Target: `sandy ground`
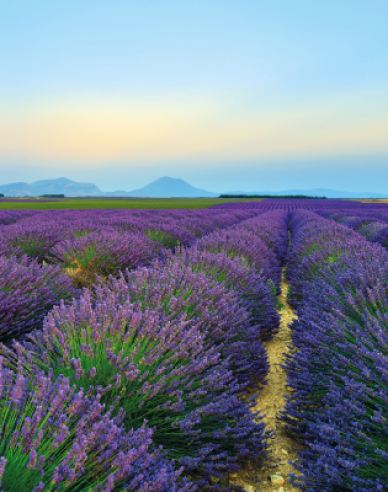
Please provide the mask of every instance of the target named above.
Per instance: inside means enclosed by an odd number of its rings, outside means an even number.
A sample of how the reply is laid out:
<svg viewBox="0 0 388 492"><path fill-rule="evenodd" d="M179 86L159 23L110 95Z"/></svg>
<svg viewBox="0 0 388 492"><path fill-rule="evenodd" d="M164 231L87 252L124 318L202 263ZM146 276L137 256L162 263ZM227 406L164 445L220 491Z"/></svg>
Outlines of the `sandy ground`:
<svg viewBox="0 0 388 492"><path fill-rule="evenodd" d="M288 326L296 316L287 302L287 285L283 272L280 300L283 306L280 312L281 320L281 327L279 333L271 340L263 343L266 347L270 364L270 371L268 375L268 383L260 392L255 410L267 414L263 421L276 432L276 438L270 442L270 451L271 457L277 460L278 465L277 469L268 470L263 467L256 469L255 473L260 482L256 483L248 478L248 474L243 472L231 476L231 483L242 486L248 492L263 492L267 491L294 492L301 491L296 487L292 487L287 480L289 472L300 475L288 461L296 462L297 454L292 449L296 444L276 422L276 416L279 411L284 409L286 401L285 395L291 395L291 391L287 389L286 380L286 371L279 366L284 362L284 354L292 344L292 334ZM279 483L276 485L271 482L270 476L277 474L284 478L284 484Z"/></svg>
<svg viewBox="0 0 388 492"><path fill-rule="evenodd" d="M364 203L388 203L388 199L353 199L349 201L356 201Z"/></svg>

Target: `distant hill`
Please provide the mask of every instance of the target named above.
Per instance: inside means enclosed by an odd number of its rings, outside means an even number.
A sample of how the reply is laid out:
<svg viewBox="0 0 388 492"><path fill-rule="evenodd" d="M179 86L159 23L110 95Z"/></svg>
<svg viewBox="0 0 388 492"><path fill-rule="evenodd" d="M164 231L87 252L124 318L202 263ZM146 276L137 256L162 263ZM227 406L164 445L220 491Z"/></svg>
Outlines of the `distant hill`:
<svg viewBox="0 0 388 492"><path fill-rule="evenodd" d="M101 190L93 183L80 183L72 181L66 178L60 178L53 180L49 180L39 181L35 182L30 185L35 193L39 195L44 194L65 194L65 196L83 196L88 195L93 196L97 196L102 194Z"/></svg>
<svg viewBox="0 0 388 492"><path fill-rule="evenodd" d="M300 194L311 196L325 196L328 198L388 198L388 194L377 193L373 192L353 192L339 191L330 189L322 188L316 188L314 189L294 189L281 191L277 192L269 191L252 192L240 191L229 191L224 194L230 194L261 195L302 195Z"/></svg>
<svg viewBox="0 0 388 492"><path fill-rule="evenodd" d="M149 198L198 197L217 197L221 194L193 187L188 183L181 179L166 177L162 177L142 188L131 191L118 190L114 192L103 192L94 184L89 182L85 183L76 182L66 178L61 178L49 180L42 180L29 184L25 182L19 182L2 185L0 185L0 192L7 197L21 197L28 196L35 197L49 194L54 195L63 194L67 197L79 197L83 196L102 197L130 197ZM328 198L388 198L388 194L369 192L346 192L323 188L316 188L307 190L297 189L286 190L277 192L267 191L254 192L238 191L234 191L224 192L224 194L265 195L296 195L325 196Z"/></svg>
<svg viewBox="0 0 388 492"><path fill-rule="evenodd" d="M173 197L216 197L220 194L193 187L181 179L177 179L168 177L164 177L156 180L143 188L131 191L125 196L140 197L158 197L162 198Z"/></svg>
<svg viewBox="0 0 388 492"><path fill-rule="evenodd" d="M158 197L162 198L177 197L217 197L219 194L196 188L182 180L168 177L164 177L156 180L143 188L131 191L118 190L114 192L102 192L94 183L80 183L72 181L67 178L61 178L50 180L41 180L30 184L23 182L13 183L5 185L0 185L0 192L7 196L17 197L32 196L38 196L50 194L63 194L67 197L78 196L125 197Z"/></svg>
<svg viewBox="0 0 388 492"><path fill-rule="evenodd" d="M13 183L5 185L0 185L0 193L2 193L6 196L20 197L27 196L38 196L46 194L63 194L66 196L100 196L104 194L97 186L92 183L80 183L72 181L66 178L58 178L58 179L38 181L31 184L23 182Z"/></svg>

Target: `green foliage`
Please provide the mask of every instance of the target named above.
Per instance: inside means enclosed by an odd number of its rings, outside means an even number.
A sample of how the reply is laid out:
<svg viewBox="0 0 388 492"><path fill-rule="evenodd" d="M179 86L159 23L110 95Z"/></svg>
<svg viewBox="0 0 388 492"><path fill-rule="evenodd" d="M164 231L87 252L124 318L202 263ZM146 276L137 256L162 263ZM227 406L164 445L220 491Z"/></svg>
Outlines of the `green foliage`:
<svg viewBox="0 0 388 492"><path fill-rule="evenodd" d="M44 195L40 195L39 198L65 198L65 195L63 194L42 194Z"/></svg>
<svg viewBox="0 0 388 492"><path fill-rule="evenodd" d="M278 303L277 302L277 290L276 285L272 279L269 279L267 283L268 286L272 296L274 304Z"/></svg>
<svg viewBox="0 0 388 492"><path fill-rule="evenodd" d="M278 312L282 310L282 308L283 310L285 306L278 298L275 308Z"/></svg>
<svg viewBox="0 0 388 492"><path fill-rule="evenodd" d="M67 323L62 324L63 333L55 335L51 338L44 358L34 356L34 361L47 374L51 368L55 377L63 373L76 387L76 392L83 388L91 395L102 394L101 402L108 408L113 405L112 417L117 416L121 407L125 410L124 423L127 430L140 428L146 418L150 427L156 427L152 438L157 446L163 445L171 459L177 459L183 456L195 456L201 443L191 442L178 425L173 425L186 417L188 413L202 407L208 403L208 397L202 396L212 384L209 378L213 367L218 364L218 356L211 355L212 360L204 365L202 374L196 376L196 370L201 364L201 354L195 354L193 349L188 349L186 354L172 349L170 344L167 348L164 338L139 335L135 319L121 322L118 330L111 329L110 318L97 338L89 322L85 321L82 326L75 327ZM219 424L214 415L201 414L201 432L212 434ZM80 361L83 374L79 374L69 361L73 358ZM175 334L177 343L185 343L183 332L177 327ZM127 378L124 374L129 367L134 368L133 374ZM64 337L69 351L65 351L60 339ZM153 393L157 385L172 391L161 390ZM201 442L214 442L211 437L205 438ZM178 405L180 392L183 404ZM109 355L114 353L115 362ZM174 404L179 406L172 410ZM188 373L193 376L188 379Z"/></svg>
<svg viewBox="0 0 388 492"><path fill-rule="evenodd" d="M69 406L71 391L64 397L62 403L66 409L60 416L56 410L47 412L46 416L40 420L32 434L28 435L31 429L31 423L40 412L34 400L37 394L42 391L41 382L25 373L28 391L29 395L23 403L22 409L18 409L11 404L12 396L7 390L0 400L0 429L1 433L0 446L0 456L7 460L6 470L0 481L5 490L31 491L33 486L42 481L48 485L44 490L48 492L60 491L85 492L91 492L93 488L85 488L88 482L94 487L101 486L106 480L107 473L96 475L95 470L95 461L89 459L84 466L84 474L71 484L63 482L59 484L51 481L55 470L71 452L75 441L76 429L80 424L80 416L73 412ZM28 452L31 448L31 436L35 437L32 446L36 451L39 459L44 458L41 468L28 465L32 455ZM65 428L67 435L61 443L56 442L59 434L63 432ZM13 385L20 375L19 371L14 370ZM63 415L67 416L65 426L61 422ZM71 467L74 463L74 457L69 463ZM9 364L3 364L12 368L11 360ZM28 431L25 439L23 432ZM53 421L47 428L49 420Z"/></svg>
<svg viewBox="0 0 388 492"><path fill-rule="evenodd" d="M170 233L160 230L154 229L156 230L148 230L145 235L149 237L154 241L158 242L164 245L165 247L170 248L178 247L181 245L180 244L179 240L174 238Z"/></svg>
<svg viewBox="0 0 388 492"><path fill-rule="evenodd" d="M83 237L90 233L94 231L92 229L77 229L73 231L73 234L74 238Z"/></svg>
<svg viewBox="0 0 388 492"><path fill-rule="evenodd" d="M30 257L35 257L39 252L44 244L44 240L40 239L36 237L32 237L20 242L18 245L19 247L23 252L24 253ZM7 255L8 257L13 255L13 251L11 253Z"/></svg>
<svg viewBox="0 0 388 492"><path fill-rule="evenodd" d="M99 270L99 263L104 263L104 258L98 257L96 254L96 248L93 244L80 251L74 252L74 254L66 259L63 263L63 267L72 269L76 268L80 268L81 270L90 271Z"/></svg>
<svg viewBox="0 0 388 492"><path fill-rule="evenodd" d="M331 264L335 263L337 259L338 259L340 255L334 255L327 257L327 261Z"/></svg>
<svg viewBox="0 0 388 492"><path fill-rule="evenodd" d="M0 209L27 209L40 210L63 209L199 209L208 208L218 204L226 203L230 203L231 199L209 198L130 198L126 199L102 198L66 198L64 199L58 199L53 202L43 203L38 201L34 203L29 202L27 203L20 199L20 202L0 202ZM245 199L238 199L239 202L249 202L254 200L247 198ZM261 201L261 198L253 201Z"/></svg>
<svg viewBox="0 0 388 492"><path fill-rule="evenodd" d="M291 285L288 285L287 288L287 298L291 297L292 295L292 289Z"/></svg>

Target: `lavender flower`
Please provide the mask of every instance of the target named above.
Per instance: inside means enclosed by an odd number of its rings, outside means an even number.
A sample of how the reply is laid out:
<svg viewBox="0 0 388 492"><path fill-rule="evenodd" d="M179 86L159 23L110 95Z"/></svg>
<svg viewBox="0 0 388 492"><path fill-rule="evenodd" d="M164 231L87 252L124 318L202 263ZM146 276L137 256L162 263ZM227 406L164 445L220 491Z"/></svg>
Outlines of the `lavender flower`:
<svg viewBox="0 0 388 492"><path fill-rule="evenodd" d="M70 240L65 240L58 244L51 250L51 254L54 260L61 263L64 268L74 268L103 275L117 274L120 269L130 268L131 269L150 263L158 254L158 249L153 241L145 237L141 234L121 233L113 231L101 231L99 232L92 232L86 235Z"/></svg>
<svg viewBox="0 0 388 492"><path fill-rule="evenodd" d="M285 368L288 374L288 383L295 391L281 414L283 425L306 449L300 453L299 464L294 467L303 474L300 478L293 477L292 483L303 488L328 492L336 488L346 491L384 490L388 485L388 426L385 409L388 403L388 343L386 318L388 287L386 283L388 258L385 250L362 239L345 226L337 225L309 212L295 212L292 217L293 242L292 261L289 265L289 275L302 289L303 295L298 304L298 320L292 323L294 350L286 356ZM314 247L316 241L320 242L319 256ZM326 254L326 264L320 264L324 258ZM318 259L319 268L313 268ZM304 260L297 261L303 254Z"/></svg>
<svg viewBox="0 0 388 492"><path fill-rule="evenodd" d="M195 246L190 249L181 248L175 252L175 257L171 252L166 261L166 265L172 265L178 260L186 268L190 268L195 273L202 272L208 277L217 281L236 294L240 306L244 308L250 315L249 324L250 328L245 329L245 342L254 343L259 339L264 340L271 338L278 332L280 319L275 307L276 301L263 276L257 273L255 269L241 263L237 258L229 257L224 253L212 253L208 251L201 251Z"/></svg>
<svg viewBox="0 0 388 492"><path fill-rule="evenodd" d="M83 388L75 394L75 387L70 388L69 379L61 375L54 380L52 372L47 376L35 366L23 369L22 347L16 343L15 363L18 367L18 377L23 375L23 384L18 393L18 402L9 398L15 388L15 373L3 365L5 361L0 357L0 409L1 421L6 423L0 430L0 486L9 492L27 491L58 490L65 488L70 491L89 490L122 490L125 485L126 490L190 492L197 488L180 476L183 469L175 470L173 462L167 460L162 449L151 449L153 431L143 423L137 430L126 431L122 425L123 415L121 410L117 417L111 418L111 409L106 413L100 402L100 395L93 397L84 394ZM49 403L58 392L62 395L60 404L51 409Z"/></svg>
<svg viewBox="0 0 388 492"><path fill-rule="evenodd" d="M20 337L36 328L41 328L44 317L51 308L62 300L67 300L79 295L79 291L72 287L70 279L63 275L59 267L48 265L43 266L25 256L20 259L13 257L0 256L0 340L8 344L13 337Z"/></svg>
<svg viewBox="0 0 388 492"><path fill-rule="evenodd" d="M94 298L88 290L68 307L63 303L51 311L44 322L43 333L31 338L33 342L25 353L25 365L32 356L33 363L47 374L50 370L55 375L62 374L74 382L77 389L84 388L93 395L101 394L101 402L114 407L112 415L116 415L119 400L125 412L124 423L127 430L140 428L145 418L154 430L153 441L156 447L162 445L170 459L175 459L187 475L201 477L195 480L198 486L210 485L212 476L225 477L230 470L236 470L248 459L264 460L267 455L265 438L271 433L265 432L265 424L253 422L253 417L260 421L260 416L251 413L252 401L242 402L238 396L240 388L229 369L229 359L222 360L216 346L208 345L200 329L200 320L168 319L161 310L153 310L120 298L120 292L96 290ZM81 343L91 347L91 350L81 350ZM95 372L92 378L89 373L94 367Z"/></svg>
<svg viewBox="0 0 388 492"><path fill-rule="evenodd" d="M139 269L132 272L127 271L117 279L110 277L106 286L102 283L95 287L97 299L105 299L113 293L119 303L123 304L129 301L142 303L143 309L150 308L167 315L168 320L194 320L205 338L205 347L217 349L237 378L242 391L248 386L264 384L268 368L267 355L261 343L260 329L239 302L235 292L216 281L211 279L202 272L193 273L189 266L184 266L180 260L171 256L165 266Z"/></svg>

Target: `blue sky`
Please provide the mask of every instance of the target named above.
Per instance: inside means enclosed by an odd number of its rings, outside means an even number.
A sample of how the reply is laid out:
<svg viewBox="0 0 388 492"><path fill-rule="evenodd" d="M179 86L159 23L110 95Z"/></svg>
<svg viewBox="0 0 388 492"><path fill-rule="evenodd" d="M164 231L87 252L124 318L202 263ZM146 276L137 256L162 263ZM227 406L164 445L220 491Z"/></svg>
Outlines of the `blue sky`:
<svg viewBox="0 0 388 492"><path fill-rule="evenodd" d="M12 0L0 2L0 184L17 181L31 181L65 176L76 181L93 181L104 191L138 188L159 177L168 175L185 179L195 186L216 191L239 189L249 191L318 187L357 191L387 192L388 172L388 4L387 0L265 1L129 1L68 0L64 2Z"/></svg>

